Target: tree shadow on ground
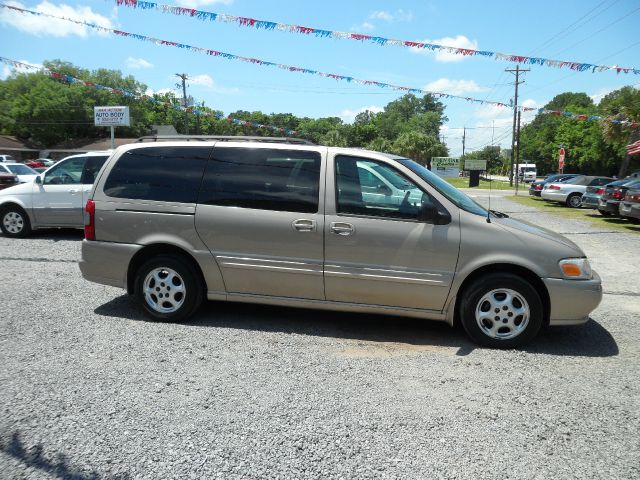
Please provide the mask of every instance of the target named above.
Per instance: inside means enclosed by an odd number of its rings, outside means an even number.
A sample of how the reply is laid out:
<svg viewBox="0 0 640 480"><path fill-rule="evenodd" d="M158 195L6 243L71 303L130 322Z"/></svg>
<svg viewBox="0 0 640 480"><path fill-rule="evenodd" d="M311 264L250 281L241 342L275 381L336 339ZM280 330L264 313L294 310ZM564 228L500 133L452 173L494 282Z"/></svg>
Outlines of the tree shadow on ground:
<svg viewBox="0 0 640 480"><path fill-rule="evenodd" d="M616 217L612 216L608 217L605 217L599 214L588 213L584 216L600 219L599 220L611 225L615 225L621 227L625 230L636 233L640 233L640 225L630 220L620 217Z"/></svg>
<svg viewBox="0 0 640 480"><path fill-rule="evenodd" d="M45 454L44 447L41 443L28 447L21 439L20 432L16 430L10 435L2 435L0 438L0 451L12 457L27 467L39 470L41 472L66 480L97 480L103 477L93 470L85 472L70 465L65 455L59 453L54 455L55 459ZM106 478L124 480L130 478L127 474L126 475L110 476Z"/></svg>
<svg viewBox="0 0 640 480"><path fill-rule="evenodd" d="M406 344L414 346L428 346L457 348L456 356L466 356L479 347L469 340L461 328L453 329L443 322L384 315L340 312L247 304L228 302L210 302L205 303L194 317L183 324L192 327L231 328L245 330L346 339L373 342ZM603 357L616 356L619 350L614 338L607 330L591 318L586 324L573 327L556 327L544 329L538 338L520 350L533 353L568 356ZM95 308L94 313L103 316L138 321L153 322L145 317L132 297L123 295Z"/></svg>

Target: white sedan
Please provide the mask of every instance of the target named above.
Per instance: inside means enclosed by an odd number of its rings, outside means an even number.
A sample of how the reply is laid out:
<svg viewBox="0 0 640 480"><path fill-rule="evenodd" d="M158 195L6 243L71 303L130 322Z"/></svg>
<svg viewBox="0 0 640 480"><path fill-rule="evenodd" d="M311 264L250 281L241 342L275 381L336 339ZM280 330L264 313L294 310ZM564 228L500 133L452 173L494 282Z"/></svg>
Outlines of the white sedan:
<svg viewBox="0 0 640 480"><path fill-rule="evenodd" d="M20 183L25 183L33 181L38 174L38 172L27 166L23 164L17 163L6 163L2 162L4 163L0 163L0 172L9 173L15 175L17 175Z"/></svg>
<svg viewBox="0 0 640 480"><path fill-rule="evenodd" d="M564 203L568 206L574 208L580 208L582 196L585 193L587 186L603 186L615 180L609 177L601 177L581 175L573 178L566 182L545 184L541 193L541 197L546 200Z"/></svg>

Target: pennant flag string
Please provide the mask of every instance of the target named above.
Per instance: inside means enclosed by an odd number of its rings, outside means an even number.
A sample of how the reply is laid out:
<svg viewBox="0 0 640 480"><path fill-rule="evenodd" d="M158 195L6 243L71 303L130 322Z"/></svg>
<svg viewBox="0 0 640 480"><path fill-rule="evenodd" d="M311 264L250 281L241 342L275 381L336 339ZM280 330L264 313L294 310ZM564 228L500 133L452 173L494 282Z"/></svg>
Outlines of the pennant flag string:
<svg viewBox="0 0 640 480"><path fill-rule="evenodd" d="M492 105L505 108L513 106L502 102L485 100L416 88L401 86L373 80L367 80L295 66L265 61L260 59L241 56L233 54L189 45L128 32L120 30L116 30L79 20L25 9L11 5L0 4L0 7L32 15L58 19L85 26L106 33L110 33L117 36L133 38L140 41L144 41L164 46L170 46L211 56L240 61L256 65L280 68L287 71L319 76L361 85L368 85L391 89L395 91L418 94L429 94L437 98L452 99L458 99L473 103L484 105ZM529 107L518 107L523 111L532 111L536 109Z"/></svg>
<svg viewBox="0 0 640 480"><path fill-rule="evenodd" d="M321 38L344 39L366 42L381 46L389 45L440 52L444 52L464 56L490 58L507 62L569 69L580 72L589 71L593 72L614 71L618 73L632 73L636 75L640 74L640 70L632 67L624 67L594 64L581 62L550 59L455 47L431 43L393 39L357 33L334 31L244 17L211 12L139 0L115 0L115 4L146 11L155 10L180 16L186 16L205 21L229 23L234 23L242 27L248 27L268 31L280 31Z"/></svg>
<svg viewBox="0 0 640 480"><path fill-rule="evenodd" d="M105 90L114 94L141 101L147 101L155 104L169 107L184 112L192 113L199 116L213 117L219 119L224 119L233 124L243 126L247 126L261 129L265 129L288 135L299 136L304 136L304 133L299 131L270 125L262 124L258 122L246 120L230 117L226 117L222 114L174 104L167 101L162 101L147 95L140 95L124 90L105 86L85 81L75 77L28 64L9 59L4 57L0 57L0 62L16 68L25 68L40 71L52 78L71 84L87 86L99 90Z"/></svg>
<svg viewBox="0 0 640 480"><path fill-rule="evenodd" d="M28 64L0 56L0 62L8 65L14 68L25 68L43 72L51 77L65 82L71 84L79 84L102 90L106 90L112 93L139 100L143 100L177 109L181 111L186 111L199 115L214 117L220 119L224 118L231 123L244 126L252 126L256 128L268 129L289 135L297 135L306 136L304 132L284 128L225 116L215 112L210 112L187 107L187 108L168 102L164 102L146 95L137 95L128 91L104 86L90 82L84 81L75 77L51 71L48 69ZM579 120L596 121L603 121L630 127L635 128L640 127L640 123L627 120L618 119L613 117L603 117L595 115L577 114L571 112L545 109L522 108L528 112L535 111L540 114L548 114L559 116L567 117Z"/></svg>

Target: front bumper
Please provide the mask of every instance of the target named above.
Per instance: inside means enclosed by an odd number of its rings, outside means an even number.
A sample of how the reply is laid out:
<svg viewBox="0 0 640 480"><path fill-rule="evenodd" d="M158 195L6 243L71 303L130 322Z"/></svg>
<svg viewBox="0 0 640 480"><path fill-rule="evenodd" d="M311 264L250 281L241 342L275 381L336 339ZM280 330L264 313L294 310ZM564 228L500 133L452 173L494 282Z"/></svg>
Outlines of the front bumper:
<svg viewBox="0 0 640 480"><path fill-rule="evenodd" d="M619 213L621 216L633 218L640 219L640 203L632 203L622 201L619 206Z"/></svg>
<svg viewBox="0 0 640 480"><path fill-rule="evenodd" d="M588 208L598 208L600 200L600 196L585 194L584 194L581 199L582 203L582 206Z"/></svg>
<svg viewBox="0 0 640 480"><path fill-rule="evenodd" d="M547 190L543 190L541 194L541 197L546 200L555 201L564 203L566 201L568 194L563 192L553 191Z"/></svg>
<svg viewBox="0 0 640 480"><path fill-rule="evenodd" d="M550 325L554 326L563 325L574 325L584 323L589 320L590 313L597 308L602 299L602 287L601 280L598 274L594 271L592 280L570 280L555 278L544 278L542 279L547 289L550 299Z"/></svg>
<svg viewBox="0 0 640 480"><path fill-rule="evenodd" d="M82 275L85 279L97 283L127 289L127 275L130 262L136 252L143 247L140 245L115 243L111 242L91 241L83 240L82 245L82 257L79 265Z"/></svg>

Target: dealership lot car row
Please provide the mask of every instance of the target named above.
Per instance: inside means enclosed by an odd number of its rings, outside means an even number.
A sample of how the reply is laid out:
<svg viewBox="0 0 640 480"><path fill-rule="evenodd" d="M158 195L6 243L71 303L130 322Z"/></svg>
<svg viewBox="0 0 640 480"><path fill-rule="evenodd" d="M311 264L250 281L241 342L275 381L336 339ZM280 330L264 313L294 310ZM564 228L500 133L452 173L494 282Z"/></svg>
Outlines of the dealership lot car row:
<svg viewBox="0 0 640 480"><path fill-rule="evenodd" d="M172 140L123 146L107 159L89 156L68 164L61 162L28 184L0 191L3 233L17 236L47 225L85 226L80 267L85 279L123 288L136 297L147 314L154 319L177 321L189 319L205 298L325 309L394 314L444 321L452 325L460 322L469 336L482 345L505 348L519 346L534 338L544 324L568 325L584 323L602 299L601 279L592 271L581 248L559 234L487 210L420 165L408 159L370 151L318 146L288 139L216 138L191 142ZM45 203L52 187L65 187L65 201ZM86 198L86 215L83 223L81 206Z"/></svg>

